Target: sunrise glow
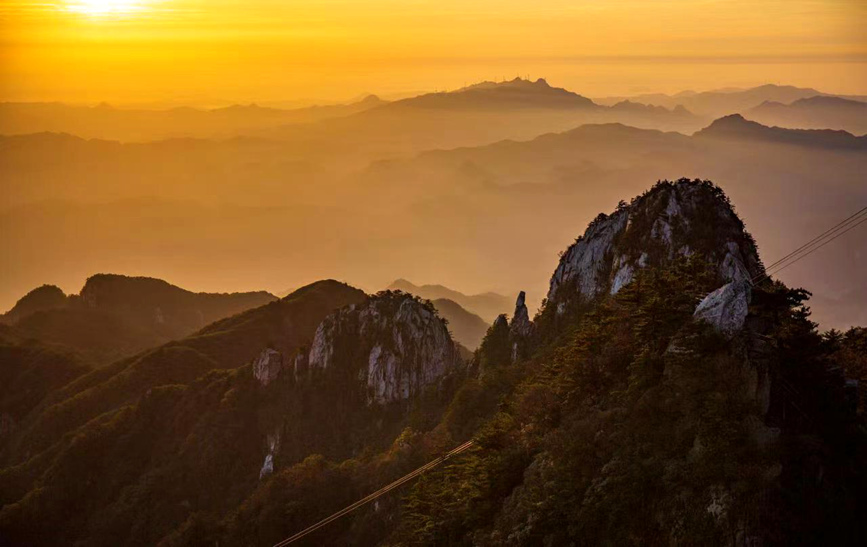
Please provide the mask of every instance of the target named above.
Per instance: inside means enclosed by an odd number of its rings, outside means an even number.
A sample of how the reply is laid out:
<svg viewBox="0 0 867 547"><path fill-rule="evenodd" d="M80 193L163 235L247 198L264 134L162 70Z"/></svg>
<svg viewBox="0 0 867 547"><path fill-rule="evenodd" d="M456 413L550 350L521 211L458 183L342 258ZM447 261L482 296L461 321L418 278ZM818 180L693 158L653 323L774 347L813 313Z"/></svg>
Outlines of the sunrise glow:
<svg viewBox="0 0 867 547"><path fill-rule="evenodd" d="M135 0L80 0L69 2L66 9L71 12L92 16L120 15L129 14L143 9L142 2Z"/></svg>

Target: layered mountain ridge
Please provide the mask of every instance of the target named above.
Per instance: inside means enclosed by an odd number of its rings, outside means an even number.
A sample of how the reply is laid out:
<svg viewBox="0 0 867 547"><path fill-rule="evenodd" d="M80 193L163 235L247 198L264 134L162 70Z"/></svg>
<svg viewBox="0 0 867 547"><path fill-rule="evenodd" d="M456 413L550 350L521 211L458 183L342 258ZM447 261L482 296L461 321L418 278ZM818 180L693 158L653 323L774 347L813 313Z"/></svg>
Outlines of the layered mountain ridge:
<svg viewBox="0 0 867 547"><path fill-rule="evenodd" d="M402 496L387 496L308 538L311 544L502 544L504 538L517 545L620 541L638 537L707 545L737 535L749 543L833 530L838 540L858 531L828 525L833 518L847 518L858 505L856 486L866 481L851 463L866 445L859 439L848 366L835 365L858 346L824 340L807 319L803 292L772 282L753 287L750 282L764 271L754 242L723 192L709 181L682 179L660 183L608 215L599 215L559 259L544 309L531 321L525 294L519 293L511 320L499 314L467 367L434 304L395 290L369 295L337 281L316 282L280 299L210 324L193 335L91 371L63 362L69 383L48 386L36 400L6 405L0 448L0 531L14 543L49 544L60 534L72 541L95 545L129 543L183 545L201 542L272 544L350 504L470 438L476 441L471 451L418 479ZM820 501L833 517L810 513L779 493L796 491ZM98 306L115 302L111 288L87 291L86 301ZM775 512L800 516L777 525L758 517ZM630 519L618 517L628 506Z"/></svg>
<svg viewBox="0 0 867 547"><path fill-rule="evenodd" d="M58 287L44 286L30 292L2 317L5 322L12 324L19 330L46 342L61 344L77 350L98 365L120 358L173 339L184 337L220 319L273 301L277 298L266 291L225 294L196 293L177 287L159 279L108 274L99 274L89 277L79 294L66 296Z"/></svg>

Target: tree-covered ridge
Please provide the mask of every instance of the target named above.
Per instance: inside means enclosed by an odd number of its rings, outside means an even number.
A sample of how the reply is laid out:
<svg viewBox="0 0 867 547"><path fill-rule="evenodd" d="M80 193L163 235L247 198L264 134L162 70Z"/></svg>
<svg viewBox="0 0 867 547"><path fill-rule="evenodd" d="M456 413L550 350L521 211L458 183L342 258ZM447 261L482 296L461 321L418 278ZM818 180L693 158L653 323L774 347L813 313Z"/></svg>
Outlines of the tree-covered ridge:
<svg viewBox="0 0 867 547"><path fill-rule="evenodd" d="M481 431L497 430L496 442L487 445L484 432L477 452L420 481L408 496L402 525L391 539L393 544L433 544L524 545L665 543L716 544L751 540L788 543L819 537L839 539L838 544L850 544L865 531L853 527L864 501L865 474L854 465L867 449L863 427L841 397L842 377L833 375L834 354L809 320L803 293L775 284L761 291L751 315L756 324L775 318L768 334L762 336L763 362L750 362L744 355L756 355L754 334L744 332L730 343L707 326L691 321L696 301L709 289L707 270L694 262L680 261L663 270L645 270L615 297L608 297L522 366L521 377ZM770 411L779 417L767 420L755 393L753 366L769 367L775 380L770 395ZM795 400L794 392L811 395ZM821 515L809 510L822 507Z"/></svg>
<svg viewBox="0 0 867 547"><path fill-rule="evenodd" d="M20 300L13 309L0 317L0 321L12 324L24 334L49 343L64 345L76 351L97 366L107 364L162 344L188 336L216 321L274 301L276 297L264 291L241 293L195 293L170 284L160 279L109 274L99 274L89 277L79 294L65 295L59 288L46 285L32 291Z"/></svg>
<svg viewBox="0 0 867 547"><path fill-rule="evenodd" d="M50 544L58 535L83 545L273 545L473 438L475 446L404 486L304 539L304 545L794 544L808 543L857 544L867 531L861 518L867 494L867 433L854 379L864 379L867 348L863 329L821 334L809 318L808 292L767 280L751 288L746 316L738 331L729 334L696 317L697 304L726 281L720 263L754 260L746 269L762 271L754 245L720 190L705 182L662 183L632 206L633 220L600 263L611 265L630 248L630 229L655 245L654 227L661 217L672 229L672 247L658 247L658 260L647 259L615 292L608 285L561 314L548 306L527 329L501 315L491 326L468 366L444 368L404 396L379 401L370 386L411 375L433 355L457 357L445 324L429 302L394 290L371 296L332 280L308 286L281 300L218 322L189 338L84 375L45 396L2 450L0 532L14 544ZM720 242L738 246L723 255L685 240L695 252L677 254L677 219L667 213L674 187L679 199L695 191L698 206L679 201L682 210L698 211L722 225ZM261 356L274 356L279 369L264 382L254 366ZM711 230L697 239L712 241L720 234Z"/></svg>

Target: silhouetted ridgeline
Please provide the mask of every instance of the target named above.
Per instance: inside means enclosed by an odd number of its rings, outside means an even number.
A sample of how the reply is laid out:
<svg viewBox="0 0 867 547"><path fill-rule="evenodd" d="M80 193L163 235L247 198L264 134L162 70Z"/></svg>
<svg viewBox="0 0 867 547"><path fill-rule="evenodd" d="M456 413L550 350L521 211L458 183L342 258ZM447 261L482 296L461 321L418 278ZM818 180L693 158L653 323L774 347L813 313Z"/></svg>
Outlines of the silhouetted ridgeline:
<svg viewBox="0 0 867 547"><path fill-rule="evenodd" d="M188 335L217 320L272 301L277 297L265 292L222 294L194 293L180 288L158 279L107 274L99 274L89 278L78 295L65 296L58 287L44 286L31 291L3 316L3 320L14 325L22 332L47 342L62 344L77 350L98 364L132 354L167 341Z"/></svg>

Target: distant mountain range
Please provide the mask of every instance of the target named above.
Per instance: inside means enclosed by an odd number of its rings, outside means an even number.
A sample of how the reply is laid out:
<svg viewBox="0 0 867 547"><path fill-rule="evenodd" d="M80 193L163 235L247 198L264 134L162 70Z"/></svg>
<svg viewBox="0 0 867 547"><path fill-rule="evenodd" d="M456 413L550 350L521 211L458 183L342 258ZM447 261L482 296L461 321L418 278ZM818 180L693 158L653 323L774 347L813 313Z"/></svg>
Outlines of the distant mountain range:
<svg viewBox="0 0 867 547"><path fill-rule="evenodd" d="M89 278L79 294L67 296L56 286L43 286L32 291L20 299L10 311L0 317L2 321L15 327L16 331L48 343L59 344L77 350L87 359L98 364L121 358L162 343L189 335L215 321L273 301L278 298L266 292L223 294L195 293L179 288L159 279L101 274Z"/></svg>
<svg viewBox="0 0 867 547"><path fill-rule="evenodd" d="M857 135L864 135L867 131L867 102L851 100L839 97L821 95L797 100L788 104L772 101L766 101L759 105L744 112L746 117L766 125L775 125L792 128L813 129L831 129L844 130Z"/></svg>
<svg viewBox="0 0 867 547"><path fill-rule="evenodd" d="M362 279L367 286L382 282L382 263L396 263L407 278L429 278L457 264L457 279L470 285L495 271L508 289L544 295L544 263L554 257L573 227L626 192L639 192L634 181L691 175L716 179L755 219L751 222L770 255L784 256L793 237L809 239L835 223L841 204L863 201L864 139L848 133L771 128L735 115L704 124L694 135L615 123L586 123L595 119L609 120L615 108L506 108L481 112L458 108L395 108L388 104L344 117L274 129L286 140L255 138L225 140L185 139L129 144L48 133L0 138L0 230L37 237L43 250L35 255L26 238L9 238L0 243L2 255L10 258L2 291L7 307L61 262L87 272L93 259L113 269L114 261L173 260L179 252L189 257L178 279L187 280L230 263L237 276L270 277L263 285L312 279L323 272L344 279ZM831 294L845 294L856 283L850 269L822 273L811 264L799 264L783 274ZM564 93L540 82L485 85L471 93L508 93L560 96ZM836 307L821 315L837 325L849 322ZM495 311L478 309L452 299L490 323ZM142 234L134 249L117 239L124 233ZM618 109L656 111L654 107L625 104ZM662 121L676 118L674 110L664 110ZM496 312L511 312L512 298ZM567 101L584 103L566 92Z"/></svg>
<svg viewBox="0 0 867 547"><path fill-rule="evenodd" d="M810 88L801 88L793 86L768 84L746 89L728 89L700 92L686 91L671 95L663 94L645 94L633 96L625 96L607 97L595 99L598 103L612 105L625 100L673 108L679 105L699 116L707 118L716 118L730 114L739 113L744 114L749 110L769 101L787 104L800 100L819 96L830 97L840 97L857 101L867 101L867 96L838 96L829 94Z"/></svg>
<svg viewBox="0 0 867 547"><path fill-rule="evenodd" d="M734 140L744 142L753 140L769 143L780 143L831 149L854 150L867 150L867 136L855 136L843 130L813 129L792 129L776 127L768 127L756 122L748 120L738 114L733 114L714 121L711 125L695 134L695 138L714 138Z"/></svg>
<svg viewBox="0 0 867 547"><path fill-rule="evenodd" d="M855 107L846 103L817 102L794 105L790 113L776 105L757 109L765 103L791 104L805 99L824 98L856 103L867 101L867 97L830 95L814 89L770 84L748 89L606 97L593 100L572 91L550 85L543 79L532 81L518 78L508 81L479 83L455 90L429 93L388 102L371 95L352 103L285 110L254 105L237 105L209 110L186 107L158 110L116 108L105 104L93 107L72 106L59 103L0 103L0 135L11 135L47 132L69 133L80 137L135 142L182 138L218 138L255 137L280 140L294 147L313 141L333 146L349 141L356 145L386 142L400 150L415 142L414 150L435 147L477 145L498 138L527 139L545 132L562 131L583 123L622 123L638 127L691 132L701 128L714 118L751 111L759 122L792 127L843 129L863 134L863 114L853 121L843 112L854 112ZM411 140L399 148L400 140ZM439 138L430 132L443 132Z"/></svg>
<svg viewBox="0 0 867 547"><path fill-rule="evenodd" d="M68 105L61 103L0 103L0 134L11 135L44 132L70 133L87 139L95 138L128 142L152 141L173 138L231 138L287 124L311 123L331 118L349 115L380 106L386 103L372 94L354 103L287 109L263 107L253 104L210 109L183 107L159 110L117 108L105 103L94 107Z"/></svg>
<svg viewBox="0 0 867 547"><path fill-rule="evenodd" d="M490 324L477 315L468 311L454 301L446 298L439 298L432 301L439 314L447 320L449 329L455 341L471 351L479 347Z"/></svg>
<svg viewBox="0 0 867 547"><path fill-rule="evenodd" d="M393 290L400 290L432 301L443 300L452 301L468 311L479 316L489 325L498 315L511 312L514 307L514 303L510 298L494 292L487 292L479 294L468 295L441 285L416 285L405 279L397 279L386 288Z"/></svg>

